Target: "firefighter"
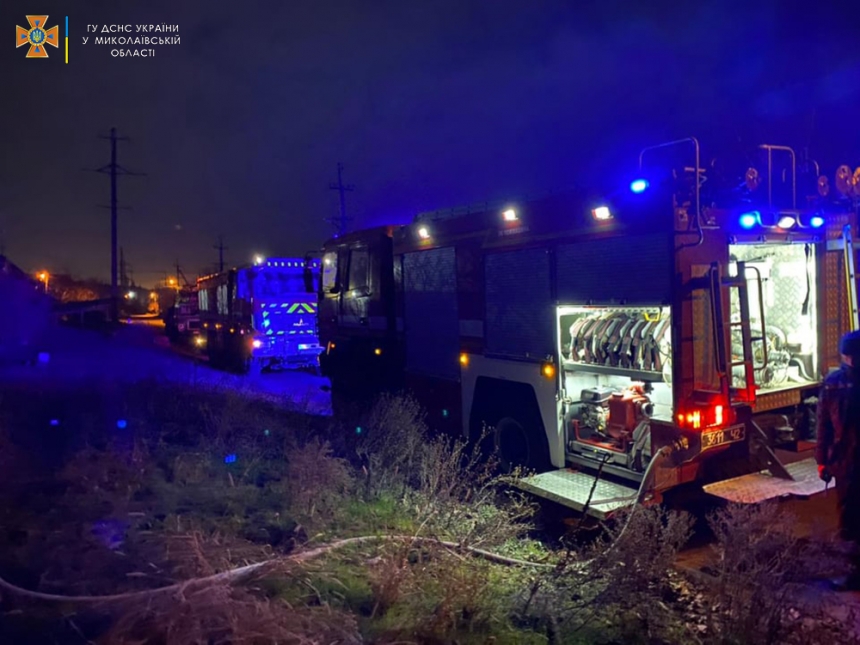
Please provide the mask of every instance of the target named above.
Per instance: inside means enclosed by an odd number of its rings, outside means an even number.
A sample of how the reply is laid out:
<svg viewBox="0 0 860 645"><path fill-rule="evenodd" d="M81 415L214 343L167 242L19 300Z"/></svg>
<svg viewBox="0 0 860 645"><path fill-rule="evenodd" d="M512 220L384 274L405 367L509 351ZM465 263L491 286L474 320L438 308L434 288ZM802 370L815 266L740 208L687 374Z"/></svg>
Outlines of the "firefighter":
<svg viewBox="0 0 860 645"><path fill-rule="evenodd" d="M841 537L853 545L852 570L845 585L850 589L860 589L860 439L860 362L860 330L843 335L840 345L842 363L839 369L826 377L821 390L817 411L817 442L815 454L819 476L825 483L835 479Z"/></svg>

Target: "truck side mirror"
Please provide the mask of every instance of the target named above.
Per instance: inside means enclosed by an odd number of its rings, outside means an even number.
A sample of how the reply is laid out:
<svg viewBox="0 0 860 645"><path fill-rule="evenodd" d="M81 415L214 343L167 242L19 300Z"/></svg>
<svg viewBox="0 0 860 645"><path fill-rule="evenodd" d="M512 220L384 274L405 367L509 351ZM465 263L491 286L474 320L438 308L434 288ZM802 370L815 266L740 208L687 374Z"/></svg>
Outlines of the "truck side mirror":
<svg viewBox="0 0 860 645"><path fill-rule="evenodd" d="M317 291L314 287L313 273L309 265L306 265L303 274L304 285L306 293L314 293Z"/></svg>

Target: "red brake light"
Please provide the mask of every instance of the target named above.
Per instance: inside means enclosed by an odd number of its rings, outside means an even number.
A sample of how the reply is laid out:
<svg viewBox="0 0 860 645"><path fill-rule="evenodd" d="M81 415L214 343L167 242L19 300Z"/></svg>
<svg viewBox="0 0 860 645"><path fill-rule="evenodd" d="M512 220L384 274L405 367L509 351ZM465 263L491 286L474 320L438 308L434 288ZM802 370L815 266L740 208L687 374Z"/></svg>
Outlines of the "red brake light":
<svg viewBox="0 0 860 645"><path fill-rule="evenodd" d="M714 421L715 425L722 425L724 421L723 412L723 405L715 405L714 408Z"/></svg>
<svg viewBox="0 0 860 645"><path fill-rule="evenodd" d="M684 428L698 430L722 426L727 422L728 415L724 405L720 404L704 407L690 408L677 414L676 419L679 426Z"/></svg>

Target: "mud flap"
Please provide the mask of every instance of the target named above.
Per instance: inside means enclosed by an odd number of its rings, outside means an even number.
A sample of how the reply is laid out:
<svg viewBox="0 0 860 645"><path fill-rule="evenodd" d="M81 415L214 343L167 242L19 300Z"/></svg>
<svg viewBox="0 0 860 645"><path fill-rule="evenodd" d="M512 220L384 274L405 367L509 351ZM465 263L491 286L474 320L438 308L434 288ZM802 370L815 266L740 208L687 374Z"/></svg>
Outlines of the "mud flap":
<svg viewBox="0 0 860 645"><path fill-rule="evenodd" d="M767 470L775 477L787 480L793 479L792 475L780 461L772 449L767 435L761 427L754 421L750 420L749 425L752 431L749 440L750 456L757 462L759 466Z"/></svg>
<svg viewBox="0 0 860 645"><path fill-rule="evenodd" d="M602 479L598 479L595 486L595 476L586 473L573 471L568 469L559 469L520 479L515 483L521 489L542 498L548 499L580 512L587 508L586 514L601 520L606 518L613 512L632 505L637 501L638 487L631 486Z"/></svg>
<svg viewBox="0 0 860 645"><path fill-rule="evenodd" d="M703 486L703 490L707 493L731 502L751 504L771 499L792 496L802 498L825 492L825 485L818 475L817 464L812 457L780 467L791 479L779 477L765 470Z"/></svg>

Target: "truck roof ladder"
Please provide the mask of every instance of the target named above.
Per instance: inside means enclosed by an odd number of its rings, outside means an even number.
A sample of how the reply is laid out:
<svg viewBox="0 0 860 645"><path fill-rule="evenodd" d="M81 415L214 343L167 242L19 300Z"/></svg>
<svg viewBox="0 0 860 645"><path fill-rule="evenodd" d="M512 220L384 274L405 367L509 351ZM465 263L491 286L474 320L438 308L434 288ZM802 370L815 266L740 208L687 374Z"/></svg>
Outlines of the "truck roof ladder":
<svg viewBox="0 0 860 645"><path fill-rule="evenodd" d="M855 268L855 252L850 223L844 226L842 235L843 239L843 247L845 274L849 308L850 308L850 327L851 331L856 331L860 326L860 314L858 311L857 286Z"/></svg>

